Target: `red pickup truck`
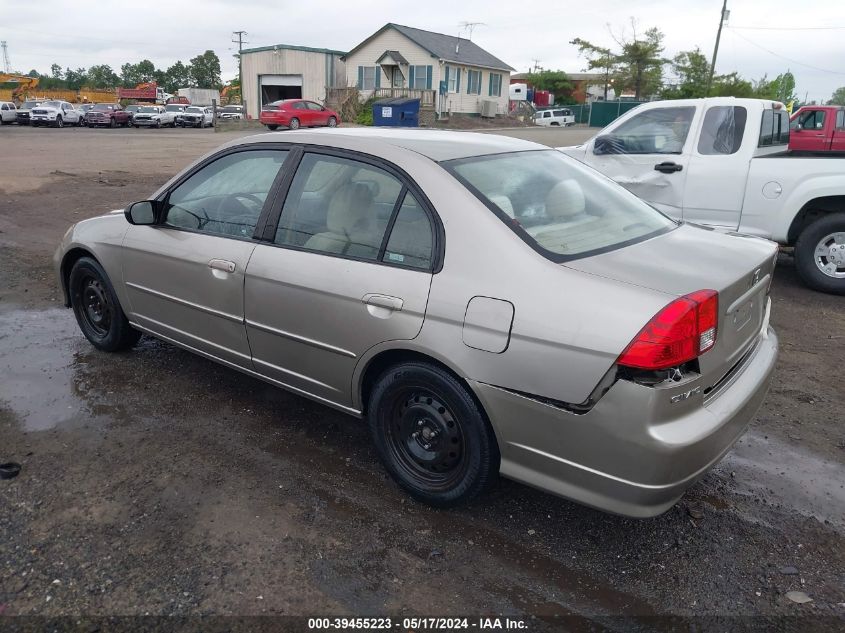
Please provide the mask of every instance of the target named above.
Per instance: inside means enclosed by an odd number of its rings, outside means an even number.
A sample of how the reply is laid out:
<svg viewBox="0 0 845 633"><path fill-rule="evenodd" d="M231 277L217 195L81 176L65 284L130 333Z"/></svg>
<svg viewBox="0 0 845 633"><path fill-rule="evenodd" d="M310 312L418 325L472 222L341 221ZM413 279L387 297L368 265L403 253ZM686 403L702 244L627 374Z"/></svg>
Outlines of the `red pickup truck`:
<svg viewBox="0 0 845 633"><path fill-rule="evenodd" d="M791 116L789 149L793 151L806 152L845 152L845 106L803 106Z"/></svg>

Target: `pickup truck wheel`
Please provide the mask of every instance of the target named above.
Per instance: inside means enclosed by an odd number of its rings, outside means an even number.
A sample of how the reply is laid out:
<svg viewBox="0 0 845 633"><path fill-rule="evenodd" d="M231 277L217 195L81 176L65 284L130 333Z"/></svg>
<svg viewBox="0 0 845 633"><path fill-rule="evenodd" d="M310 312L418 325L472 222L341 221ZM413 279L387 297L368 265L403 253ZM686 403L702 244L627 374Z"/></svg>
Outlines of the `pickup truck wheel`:
<svg viewBox="0 0 845 633"><path fill-rule="evenodd" d="M470 393L453 375L441 368L424 362L406 362L391 367L378 378L372 389L368 406L368 421L372 437L378 453L387 470L399 485L420 501L436 506L447 507L465 502L481 493L496 480L500 459L496 440L483 412Z"/></svg>
<svg viewBox="0 0 845 633"><path fill-rule="evenodd" d="M57 116L55 125L56 125L57 128L63 128L64 126L63 120L61 116Z"/></svg>
<svg viewBox="0 0 845 633"><path fill-rule="evenodd" d="M98 349L109 352L124 350L133 346L139 340L141 333L130 325L120 305L106 273L97 261L89 257L82 257L74 264L69 277L69 287L72 308L81 330L88 340Z"/></svg>
<svg viewBox="0 0 845 633"><path fill-rule="evenodd" d="M112 117L110 120L109 127L111 128L115 128L117 127L117 123L115 119L115 118Z"/></svg>
<svg viewBox="0 0 845 633"><path fill-rule="evenodd" d="M161 122L162 121L158 120L157 119L155 127L158 129L160 129L162 127Z"/></svg>
<svg viewBox="0 0 845 633"><path fill-rule="evenodd" d="M807 286L820 291L833 294L845 295L845 213L840 212L826 215L814 221L801 232L795 245L796 271Z"/></svg>

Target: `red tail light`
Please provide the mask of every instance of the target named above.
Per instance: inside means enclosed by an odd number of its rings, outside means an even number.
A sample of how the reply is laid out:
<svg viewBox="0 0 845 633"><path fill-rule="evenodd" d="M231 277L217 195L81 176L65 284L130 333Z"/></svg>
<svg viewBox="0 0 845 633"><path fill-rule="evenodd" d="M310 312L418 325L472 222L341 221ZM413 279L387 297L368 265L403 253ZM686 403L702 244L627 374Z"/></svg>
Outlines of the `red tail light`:
<svg viewBox="0 0 845 633"><path fill-rule="evenodd" d="M713 290L700 290L675 300L660 311L640 332L621 355L617 361L619 365L639 369L658 370L680 365L696 358L713 347L716 341L718 314L718 293Z"/></svg>

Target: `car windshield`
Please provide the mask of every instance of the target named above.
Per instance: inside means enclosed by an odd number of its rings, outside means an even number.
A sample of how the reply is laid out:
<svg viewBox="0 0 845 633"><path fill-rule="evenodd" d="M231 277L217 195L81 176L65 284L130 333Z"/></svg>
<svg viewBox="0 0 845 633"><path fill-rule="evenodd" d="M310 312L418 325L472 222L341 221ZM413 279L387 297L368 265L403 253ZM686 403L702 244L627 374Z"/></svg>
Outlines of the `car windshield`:
<svg viewBox="0 0 845 633"><path fill-rule="evenodd" d="M559 262L621 247L653 236L677 226L674 222L626 190L589 168L555 150L539 150L460 159L441 163L525 241L548 258Z"/></svg>
<svg viewBox="0 0 845 633"><path fill-rule="evenodd" d="M240 113L241 111L241 107L239 106L225 106L227 107L223 107L221 111L227 113Z"/></svg>
<svg viewBox="0 0 845 633"><path fill-rule="evenodd" d="M185 109L185 107L180 105L167 105L166 107L166 111L173 112L183 112Z"/></svg>
<svg viewBox="0 0 845 633"><path fill-rule="evenodd" d="M143 110L143 106L133 105L129 105L124 108L128 111L139 111Z"/></svg>
<svg viewBox="0 0 845 633"><path fill-rule="evenodd" d="M156 107L150 106L144 106L137 109L138 113L158 113L159 111L160 110Z"/></svg>
<svg viewBox="0 0 845 633"><path fill-rule="evenodd" d="M35 101L26 101L21 105L21 109L30 109L35 107L39 105L39 102Z"/></svg>
<svg viewBox="0 0 845 633"><path fill-rule="evenodd" d="M114 106L109 104L96 104L92 109L92 110L99 111L109 111L114 110Z"/></svg>
<svg viewBox="0 0 845 633"><path fill-rule="evenodd" d="M197 113L201 113L203 112L202 108L196 107L189 107L185 110L188 112Z"/></svg>
<svg viewBox="0 0 845 633"><path fill-rule="evenodd" d="M39 104L43 107L58 108L56 109L61 108L61 102L57 101L46 101Z"/></svg>

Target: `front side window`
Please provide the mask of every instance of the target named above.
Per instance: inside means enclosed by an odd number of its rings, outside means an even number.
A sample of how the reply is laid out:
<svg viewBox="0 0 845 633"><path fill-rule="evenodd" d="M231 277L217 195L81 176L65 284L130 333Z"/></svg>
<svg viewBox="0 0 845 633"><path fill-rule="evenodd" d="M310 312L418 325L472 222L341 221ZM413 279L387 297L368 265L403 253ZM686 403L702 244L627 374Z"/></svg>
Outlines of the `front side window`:
<svg viewBox="0 0 845 633"><path fill-rule="evenodd" d="M413 196L405 192L401 182L389 172L369 164L344 158L309 153L303 157L286 199L274 243L317 252L416 268L429 268L431 261L432 235L428 217ZM391 224L394 230L386 240L386 233Z"/></svg>
<svg viewBox="0 0 845 633"><path fill-rule="evenodd" d="M608 133L597 138L594 143L594 154L680 154L687 139L696 107L688 106L649 109L636 114L613 129Z"/></svg>
<svg viewBox="0 0 845 633"><path fill-rule="evenodd" d="M674 222L620 186L614 184L582 164L555 151L543 150L460 159L441 163L525 241L552 261L563 261L613 249L651 237L675 227Z"/></svg>
<svg viewBox="0 0 845 633"><path fill-rule="evenodd" d="M481 94L481 81L482 71L467 70L467 94Z"/></svg>
<svg viewBox="0 0 845 633"><path fill-rule="evenodd" d="M845 110L838 110L836 118L836 129L839 130L845 128Z"/></svg>
<svg viewBox="0 0 845 633"><path fill-rule="evenodd" d="M362 90L373 90L375 87L376 67L372 66L365 66L361 68L363 72L362 79Z"/></svg>
<svg viewBox="0 0 845 633"><path fill-rule="evenodd" d="M492 73L490 75L490 85L489 96L501 96L502 76L503 75Z"/></svg>
<svg viewBox="0 0 845 633"><path fill-rule="evenodd" d="M275 178L287 155L287 150L248 150L224 156L205 166L172 191L167 200L166 224L171 227L187 229L211 234L247 238L251 237L265 201Z"/></svg>
<svg viewBox="0 0 845 633"><path fill-rule="evenodd" d="M824 129L825 111L819 110L811 110L801 114L798 121L799 125L804 129L820 130Z"/></svg>
<svg viewBox="0 0 845 633"><path fill-rule="evenodd" d="M698 153L704 155L728 155L736 153L741 147L747 120L747 111L745 107L739 106L715 106L708 109L705 115L698 143Z"/></svg>

